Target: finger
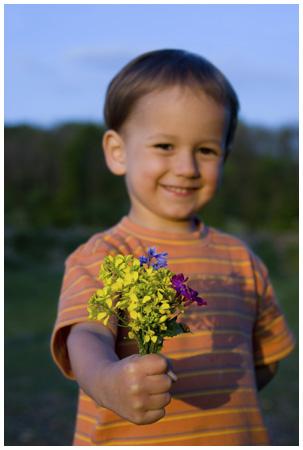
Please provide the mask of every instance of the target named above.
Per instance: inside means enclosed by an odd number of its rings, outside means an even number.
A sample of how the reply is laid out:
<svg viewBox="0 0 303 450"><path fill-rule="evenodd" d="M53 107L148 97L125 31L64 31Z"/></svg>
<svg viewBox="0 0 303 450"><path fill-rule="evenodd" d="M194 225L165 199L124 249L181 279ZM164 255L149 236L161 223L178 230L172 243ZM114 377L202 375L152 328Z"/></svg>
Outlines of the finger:
<svg viewBox="0 0 303 450"><path fill-rule="evenodd" d="M165 409L163 408L159 409L158 409L147 411L144 416L143 422L140 423L142 424L150 424L156 422L161 419L165 416Z"/></svg>
<svg viewBox="0 0 303 450"><path fill-rule="evenodd" d="M161 409L168 405L170 403L171 399L171 395L167 392L162 394L158 394L150 395L150 396L148 400L147 407L148 410L154 410Z"/></svg>
<svg viewBox="0 0 303 450"><path fill-rule="evenodd" d="M172 381L170 377L166 374L163 374L159 375L147 376L146 381L146 389L149 394L159 394L167 392L171 389L172 383Z"/></svg>
<svg viewBox="0 0 303 450"><path fill-rule="evenodd" d="M141 357L142 363L143 365L144 363L145 374L150 375L163 374L167 372L168 368L168 364L167 360L163 355L159 354L149 354Z"/></svg>

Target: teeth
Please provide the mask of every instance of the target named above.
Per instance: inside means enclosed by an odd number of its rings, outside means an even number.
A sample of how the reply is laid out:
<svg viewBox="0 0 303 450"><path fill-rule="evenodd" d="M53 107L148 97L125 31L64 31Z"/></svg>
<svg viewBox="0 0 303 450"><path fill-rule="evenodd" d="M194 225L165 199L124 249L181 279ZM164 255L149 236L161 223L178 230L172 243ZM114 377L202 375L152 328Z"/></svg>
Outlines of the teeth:
<svg viewBox="0 0 303 450"><path fill-rule="evenodd" d="M186 189L178 188L170 188L176 192L181 193L185 193L188 191Z"/></svg>
<svg viewBox="0 0 303 450"><path fill-rule="evenodd" d="M177 193L187 193L189 189L175 187L167 186L167 190L168 189Z"/></svg>

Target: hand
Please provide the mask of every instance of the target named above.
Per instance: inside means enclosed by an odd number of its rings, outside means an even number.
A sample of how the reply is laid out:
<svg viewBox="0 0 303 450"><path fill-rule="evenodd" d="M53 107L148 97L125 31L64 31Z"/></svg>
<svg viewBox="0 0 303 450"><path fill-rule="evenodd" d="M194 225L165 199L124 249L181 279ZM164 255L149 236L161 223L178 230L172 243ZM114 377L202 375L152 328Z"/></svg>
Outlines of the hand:
<svg viewBox="0 0 303 450"><path fill-rule="evenodd" d="M168 362L164 356L159 354L149 354L144 356L134 355L121 360L111 363L107 366L106 377L106 389L103 389L101 403L105 407L112 410L117 414L135 424L151 424L161 419L165 414L165 408L169 403L171 399L170 391L174 374L170 371L171 375L166 374L169 369Z"/></svg>

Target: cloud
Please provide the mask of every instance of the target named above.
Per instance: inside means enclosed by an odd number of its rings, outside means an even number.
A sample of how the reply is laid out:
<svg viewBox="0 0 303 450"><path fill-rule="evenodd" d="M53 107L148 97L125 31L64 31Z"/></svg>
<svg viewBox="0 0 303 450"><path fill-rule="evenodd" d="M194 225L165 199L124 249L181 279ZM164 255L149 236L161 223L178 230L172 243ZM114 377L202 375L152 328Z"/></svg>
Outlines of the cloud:
<svg viewBox="0 0 303 450"><path fill-rule="evenodd" d="M65 55L65 61L69 63L77 65L86 68L90 68L107 71L117 70L127 63L131 59L135 56L135 54L123 49L115 49L93 48L77 48L68 51Z"/></svg>

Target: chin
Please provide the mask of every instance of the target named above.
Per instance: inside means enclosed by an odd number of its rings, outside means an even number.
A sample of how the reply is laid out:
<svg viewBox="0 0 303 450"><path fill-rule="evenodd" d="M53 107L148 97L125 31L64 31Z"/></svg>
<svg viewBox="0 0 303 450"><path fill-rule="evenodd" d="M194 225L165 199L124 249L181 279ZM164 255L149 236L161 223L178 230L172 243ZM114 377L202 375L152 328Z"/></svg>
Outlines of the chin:
<svg viewBox="0 0 303 450"><path fill-rule="evenodd" d="M192 213L192 212L188 214L180 214L182 213L176 214L178 213L166 215L166 219L171 221L180 222L185 222L191 220L193 216L194 217L196 213Z"/></svg>

